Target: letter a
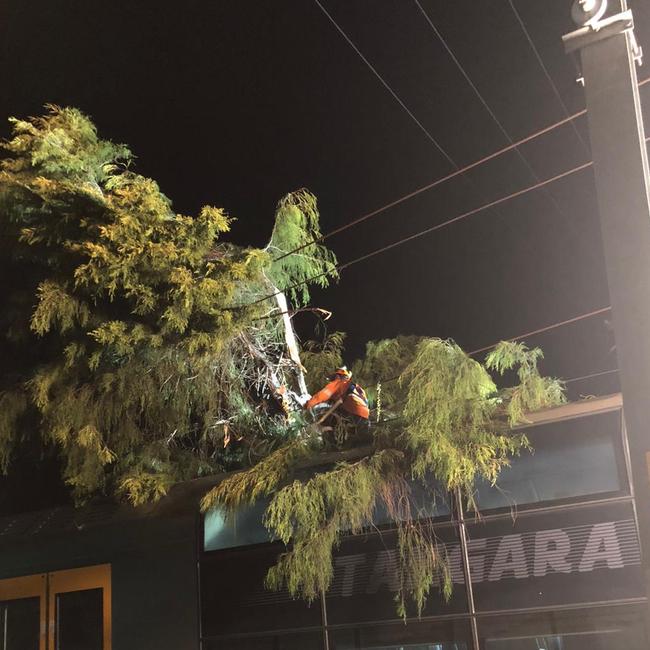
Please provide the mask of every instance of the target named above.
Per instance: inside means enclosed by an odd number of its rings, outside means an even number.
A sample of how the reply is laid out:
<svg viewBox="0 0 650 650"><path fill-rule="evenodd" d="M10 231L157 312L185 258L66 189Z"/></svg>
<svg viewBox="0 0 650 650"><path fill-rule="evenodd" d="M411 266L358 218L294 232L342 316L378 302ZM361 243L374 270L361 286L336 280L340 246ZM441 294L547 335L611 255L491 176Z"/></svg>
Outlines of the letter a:
<svg viewBox="0 0 650 650"><path fill-rule="evenodd" d="M618 568L622 568L624 565L620 546L616 531L615 522L605 522L594 525L591 530L579 567L579 572L584 572L593 571L597 563L604 562L608 568L613 569Z"/></svg>

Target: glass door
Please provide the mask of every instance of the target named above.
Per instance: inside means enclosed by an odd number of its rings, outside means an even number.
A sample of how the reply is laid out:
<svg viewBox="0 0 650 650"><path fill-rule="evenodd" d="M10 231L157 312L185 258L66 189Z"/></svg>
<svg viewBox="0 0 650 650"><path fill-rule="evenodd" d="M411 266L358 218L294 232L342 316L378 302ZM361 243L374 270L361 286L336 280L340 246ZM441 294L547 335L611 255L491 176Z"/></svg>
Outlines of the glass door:
<svg viewBox="0 0 650 650"><path fill-rule="evenodd" d="M92 567L61 571L48 574L48 650L111 650L111 577L109 564Z"/></svg>
<svg viewBox="0 0 650 650"><path fill-rule="evenodd" d="M1 580L0 581L0 650L111 650L111 570L109 564Z"/></svg>
<svg viewBox="0 0 650 650"><path fill-rule="evenodd" d="M0 650L46 650L46 586L47 578L46 574L0 580Z"/></svg>

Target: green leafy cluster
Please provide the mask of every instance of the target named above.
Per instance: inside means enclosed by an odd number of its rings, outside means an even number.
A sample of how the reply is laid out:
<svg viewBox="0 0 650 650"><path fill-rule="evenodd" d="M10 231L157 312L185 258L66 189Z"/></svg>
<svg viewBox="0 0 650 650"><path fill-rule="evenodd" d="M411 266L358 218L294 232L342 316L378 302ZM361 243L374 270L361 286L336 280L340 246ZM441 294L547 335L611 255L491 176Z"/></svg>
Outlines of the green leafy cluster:
<svg viewBox="0 0 650 650"><path fill-rule="evenodd" d="M78 110L51 106L43 117L12 121L13 133L0 164L0 288L4 309L0 315L0 352L7 368L0 378L0 468L5 471L31 431L38 431L43 448L61 459L64 476L79 502L99 493L123 495L136 505L160 498L176 482L230 469L238 469L203 497L202 509L220 508L228 514L263 497L270 500L264 523L287 547L267 576L267 585L310 600L327 591L333 576L332 555L344 535L371 527L376 507L382 506L395 522L399 563L398 611L404 617L411 602L420 613L434 584L448 597L452 586L444 549L412 499L411 486L419 481L427 491L432 476L471 506L477 480L495 481L512 456L528 446L525 437L511 431L531 411L563 401L562 383L539 374L540 351L518 343L501 343L482 364L470 358L452 341L404 336L368 344L365 357L353 365L355 377L368 391L374 410L374 444L355 449L355 436L347 438L348 455L332 467L331 442L298 406L304 397L304 367L309 371L310 390L318 389L325 375L343 362L343 335L334 333L322 344L305 346L301 359L291 323L292 309L309 301L308 283L324 286L336 275L336 257L323 245L315 197L305 189L286 195L278 204L269 244L263 249L239 247L224 241L234 221L223 209L207 206L194 216L178 214L154 181L135 173L129 148L101 139L91 121ZM495 376L512 382L499 389Z"/></svg>
<svg viewBox="0 0 650 650"><path fill-rule="evenodd" d="M310 392L314 393L320 389L327 378L335 369L344 365L343 356L345 334L341 332L333 332L321 342L311 340L304 343L301 355L301 361L306 370L307 385Z"/></svg>
<svg viewBox="0 0 650 650"><path fill-rule="evenodd" d="M354 377L366 388L370 402L380 410L380 417L387 418L394 417L402 413L407 393L407 386L399 381L402 374L411 363L415 357L421 337L400 335L395 338L367 342L364 356L353 364L352 368Z"/></svg>
<svg viewBox="0 0 650 650"><path fill-rule="evenodd" d="M275 224L267 250L274 256L275 264L270 268L269 276L278 288L286 293L295 305L307 304L309 300L308 284L312 283L325 288L332 278L338 278L337 263L335 255L320 242L322 238L319 223L319 216L315 196L305 190L299 190L282 198L277 205Z"/></svg>
<svg viewBox="0 0 650 650"><path fill-rule="evenodd" d="M0 162L0 263L5 281L0 291L6 308L0 318L2 357L13 361L0 383L0 464L5 470L26 426L37 427L47 445L61 456L65 478L80 501L100 492L124 492L135 504L162 496L174 482L245 464L263 437L265 454L273 446L268 439L293 435L294 425L273 410L273 391L279 384L294 388L299 368L282 360L286 331L280 317L262 318L277 309L274 292L302 281L317 273L320 286L326 285L335 269L335 255L315 243L274 263L275 249L286 251L320 236L316 198L304 189L284 197L279 204L268 249L241 248L222 241L234 221L223 209L205 205L194 217L176 213L155 181L133 172L133 156L127 147L100 138L91 120L76 109L50 106L45 116L24 120L12 119L13 137L2 145L6 154ZM298 297L308 298L306 284Z"/></svg>
<svg viewBox="0 0 650 650"><path fill-rule="evenodd" d="M512 456L529 447L525 436L512 431L512 427L525 421L525 412L561 403L564 399L561 381L540 376L537 364L542 352L519 343L501 343L488 356L484 365L472 359L452 341L432 338L400 337L396 339L368 343L366 358L354 364L361 378L387 386L387 402L394 415L376 424L374 445L359 458L339 462L334 468L316 467L309 476L296 476L296 459L318 465L322 453L312 439L298 439L289 446L281 448L253 468L226 478L204 498L203 509L218 507L230 512L261 497L271 498L264 521L272 536L288 546L267 574L266 585L274 589L287 588L293 596L312 600L327 591L333 576L332 554L345 534L356 533L372 526L375 509L381 506L396 524L397 538L399 590L395 598L399 614L405 618L409 601L420 614L434 584L447 599L451 592L451 578L444 548L438 543L430 521L418 511L411 494L412 481L420 482L427 492L432 477L472 507L476 482L480 479L494 484ZM340 361L342 338L338 337L324 342L325 359ZM518 380L514 386L499 389L489 371L500 375L513 370ZM310 367L320 369L314 357Z"/></svg>

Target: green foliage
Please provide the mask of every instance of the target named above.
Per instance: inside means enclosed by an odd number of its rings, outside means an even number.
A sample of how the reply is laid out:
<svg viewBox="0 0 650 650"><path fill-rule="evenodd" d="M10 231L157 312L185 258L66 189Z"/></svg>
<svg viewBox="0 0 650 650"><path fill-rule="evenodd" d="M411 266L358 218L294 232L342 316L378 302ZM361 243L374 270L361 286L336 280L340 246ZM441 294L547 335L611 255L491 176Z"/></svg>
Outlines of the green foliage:
<svg viewBox="0 0 650 650"><path fill-rule="evenodd" d="M132 171L133 158L127 147L100 139L92 122L78 110L51 106L43 117L13 121L13 138L2 145L7 155L0 162L0 268L3 272L0 355L13 361L0 378L0 468L5 469L19 448L24 422L38 423L45 447L61 456L64 476L79 502L100 492L122 495L136 505L162 497L175 482L240 468L203 497L202 509L222 508L227 514L262 497L271 498L264 524L288 546L266 577L268 585L311 600L328 589L332 578L332 554L344 534L366 530L378 505L386 509L396 525L400 587L396 606L403 617L410 602L420 613L435 584L447 598L452 588L444 551L412 502L409 482L436 478L472 506L474 485L480 478L494 483L511 456L527 446L526 439L510 430L532 410L556 404L563 400L562 383L539 375L540 351L511 343L500 343L483 365L471 359L454 342L405 336L368 344L365 358L354 365L355 376L377 403L381 386L382 415L370 453L331 467L321 455L329 446L308 418L281 400L301 391L301 367L286 310L273 294L285 290L296 307L308 302L307 280L324 287L336 274L336 258L322 243L315 196L303 189L286 196L278 204L270 242L264 250L238 247L223 241L234 221L223 209L206 205L196 216L178 215L155 182ZM322 346L310 345L303 356L313 390L342 359L343 334L333 334ZM489 371L515 380L500 390ZM321 466L309 476L300 471L308 463Z"/></svg>
<svg viewBox="0 0 650 650"><path fill-rule="evenodd" d="M21 392L6 392L0 393L0 471L6 472L9 464L13 447L20 442L20 419L24 412L27 406L26 396Z"/></svg>
<svg viewBox="0 0 650 650"><path fill-rule="evenodd" d="M301 596L310 601L326 591L333 577L332 552L344 532L358 532L371 524L378 492L386 491L399 461L399 452L392 450L382 450L355 463L342 463L330 471L320 472L305 481L295 480L276 492L266 512L265 524L274 535L286 544L292 543L291 550L281 555L276 565L267 574L267 585L276 590L286 585L291 594Z"/></svg>
<svg viewBox="0 0 650 650"><path fill-rule="evenodd" d="M308 388L312 394L319 390L328 377L335 369L344 365L343 358L343 353L345 334L341 332L334 332L326 337L322 343L315 341L306 341L303 346L303 350L301 354L301 361L306 370Z"/></svg>
<svg viewBox="0 0 650 650"><path fill-rule="evenodd" d="M366 389L371 403L375 403L377 399L376 393L379 386L381 393L381 408L384 416L391 417L402 412L406 396L406 386L399 382L399 378L413 360L421 338L416 336L407 336L401 335L393 339L387 339L376 341L369 341L366 345L364 357L353 364L352 370L355 377Z"/></svg>
<svg viewBox="0 0 650 650"><path fill-rule="evenodd" d="M123 478L118 490L125 495L134 506L140 506L150 502L155 501L166 495L173 482L173 477L165 473L139 473Z"/></svg>
<svg viewBox="0 0 650 650"><path fill-rule="evenodd" d="M562 383L540 376L537 365L542 353L519 344L501 343L483 365L472 359L453 342L431 338L401 337L367 344L366 357L354 365L357 380L396 385L386 392L391 411L402 417L377 424L372 452L358 460L341 462L332 469L323 466L306 478L296 477L293 455L300 446L280 449L253 468L230 477L211 492L202 504L204 509L219 507L231 512L263 495L272 497L264 521L272 536L283 541L288 547L267 574L266 585L275 589L286 587L293 596L312 600L327 590L333 577L332 554L344 534L361 532L372 525L374 510L381 505L390 515L397 529L399 591L396 596L398 614L406 618L409 601L420 614L435 584L446 599L450 596L452 584L444 548L438 543L430 522L419 514L411 498L409 480L421 482L427 490L432 475L472 507L475 483L480 479L495 483L501 470L512 456L528 446L525 436L511 432L512 426L522 422L528 410L559 404L563 400ZM325 341L322 359L309 359L310 367L321 373L324 364L341 361L342 337ZM500 390L488 371L516 371L518 384ZM311 456L313 465L318 462L318 454Z"/></svg>
<svg viewBox="0 0 650 650"><path fill-rule="evenodd" d="M242 505L246 504L250 505L258 499L274 492L282 482L286 481L298 463L309 456L309 449L303 440L294 440L279 448L247 471L237 472L228 477L211 490L202 498L201 509L205 511L218 506L224 507L226 511L231 513Z"/></svg>
<svg viewBox="0 0 650 650"><path fill-rule="evenodd" d="M504 395L507 413L510 424L514 425L525 421L525 413L538 410L547 406L564 402L564 383L558 379L540 376L537 365L543 357L543 351L538 348L530 349L524 344L516 342L502 342L488 354L486 361L486 367L495 371L502 375L508 371L515 370L518 378L518 384L505 390Z"/></svg>
<svg viewBox="0 0 650 650"><path fill-rule="evenodd" d="M401 378L402 383L408 383L409 389L404 412L405 422L404 441L414 455L413 471L416 476L423 477L430 471L451 490L461 488L469 495L477 477L483 477L494 482L501 467L508 462L508 456L522 447L523 439L494 434L492 419L496 405L494 398L496 385L484 367L469 357L454 343L437 339L427 339L420 343L416 357Z"/></svg>
<svg viewBox="0 0 650 650"><path fill-rule="evenodd" d="M134 504L161 497L173 483L244 464L262 448L265 454L294 435L298 418L279 417L272 394L279 385L295 388L299 369L285 360L285 337L281 318L261 318L277 305L271 293L333 267L336 258L323 246L311 243L295 260L292 254L275 264L274 254L320 237L315 197L305 190L285 196L279 203L271 243L267 250L238 247L222 241L234 221L222 208L204 206L196 216L178 215L155 181L133 172L133 156L127 147L100 138L91 120L76 109L51 106L43 117L12 121L13 137L2 145L6 155L0 162L0 264L5 282L0 290L6 310L0 315L0 353L13 360L11 370L0 379L0 465L5 469L19 442L19 424L23 416L39 423L44 444L62 458L64 475L79 502L99 492L125 494ZM316 280L322 287L328 283L327 273Z"/></svg>
<svg viewBox="0 0 650 650"><path fill-rule="evenodd" d="M398 525L399 589L395 597L398 615L405 619L408 613L408 598L412 600L418 614L422 612L432 587L437 584L445 601L451 597L453 585L450 570L444 550L438 543L432 527L425 522L407 520L405 524L401 520Z"/></svg>
<svg viewBox="0 0 650 650"><path fill-rule="evenodd" d="M278 202L275 224L268 249L276 260L272 266L269 274L273 282L280 290L284 291L295 304L305 304L309 302L308 280L322 287L328 286L329 278L338 278L335 255L324 246L318 243L322 237L320 229L316 198L304 188L286 196ZM297 252L288 255L292 250Z"/></svg>

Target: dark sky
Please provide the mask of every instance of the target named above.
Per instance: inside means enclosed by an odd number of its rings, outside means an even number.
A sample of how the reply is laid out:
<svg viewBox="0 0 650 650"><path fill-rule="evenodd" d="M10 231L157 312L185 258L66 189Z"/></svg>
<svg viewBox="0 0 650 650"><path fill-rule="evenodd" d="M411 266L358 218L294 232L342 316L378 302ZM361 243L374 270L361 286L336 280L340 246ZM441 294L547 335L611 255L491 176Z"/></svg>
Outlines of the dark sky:
<svg viewBox="0 0 650 650"><path fill-rule="evenodd" d="M137 170L158 180L178 211L194 214L205 202L222 206L238 218L231 239L240 244L263 244L270 234L275 203L286 192L305 185L318 196L325 232L449 173L453 168L349 46L313 0L179 2L67 0L7 0L1 20L2 78L0 116L38 114L45 102L76 106L91 115L103 136L129 144L138 157ZM351 357L370 339L412 333L453 338L469 350L609 304L591 169L477 215L348 269L337 286L314 294L316 303L335 312L328 327L349 332ZM413 0L321 0L325 7L428 131L461 167L507 144L507 140L463 78ZM421 0L423 6L511 138L518 139L566 116L523 33L508 0ZM513 152L328 240L343 262L535 182L530 172ZM585 107L573 60L564 54L560 36L572 29L569 0L513 0L570 113ZM603 316L530 339L547 350L546 370L569 378L616 366ZM521 152L540 178L550 177L588 159L588 153L569 125L522 147ZM631 0L638 40L650 51L650 11L645 0ZM615 376L579 385L579 393L617 390ZM299 329L308 336L314 323L306 315ZM575 123L587 143L586 123L583 117ZM648 85L641 96L650 103ZM650 75L645 65L639 78Z"/></svg>

